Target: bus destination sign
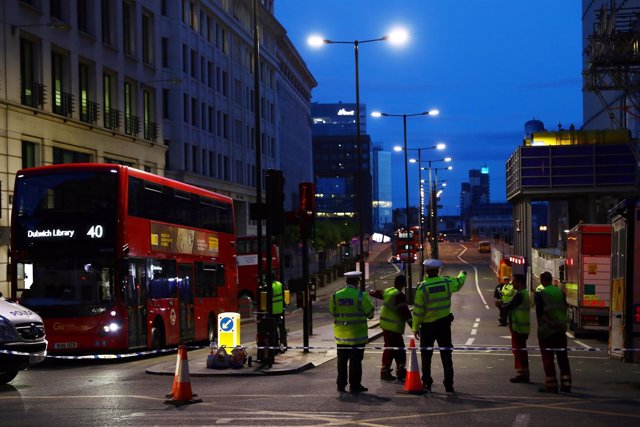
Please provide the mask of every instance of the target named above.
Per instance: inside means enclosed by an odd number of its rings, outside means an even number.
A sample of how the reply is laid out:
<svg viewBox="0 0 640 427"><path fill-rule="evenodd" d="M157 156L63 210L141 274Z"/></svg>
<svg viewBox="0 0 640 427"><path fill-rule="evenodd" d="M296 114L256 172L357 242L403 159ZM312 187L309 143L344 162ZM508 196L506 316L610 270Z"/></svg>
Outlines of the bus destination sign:
<svg viewBox="0 0 640 427"><path fill-rule="evenodd" d="M64 239L70 240L76 238L80 238L84 235L91 239L101 239L104 235L104 225L95 224L93 225L89 225L86 230L80 230L80 232L76 233L78 230L71 228L54 227L31 230L27 230L27 238L30 239L46 240L57 239L63 240Z"/></svg>

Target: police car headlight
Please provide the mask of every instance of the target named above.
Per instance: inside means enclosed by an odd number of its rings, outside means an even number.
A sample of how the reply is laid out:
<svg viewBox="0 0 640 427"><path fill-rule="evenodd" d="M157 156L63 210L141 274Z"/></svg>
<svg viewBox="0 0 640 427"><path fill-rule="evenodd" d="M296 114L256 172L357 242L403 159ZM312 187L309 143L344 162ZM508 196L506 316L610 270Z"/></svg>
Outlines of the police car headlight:
<svg viewBox="0 0 640 427"><path fill-rule="evenodd" d="M9 321L2 317L0 317L0 342L10 342L17 341L18 337L15 330Z"/></svg>

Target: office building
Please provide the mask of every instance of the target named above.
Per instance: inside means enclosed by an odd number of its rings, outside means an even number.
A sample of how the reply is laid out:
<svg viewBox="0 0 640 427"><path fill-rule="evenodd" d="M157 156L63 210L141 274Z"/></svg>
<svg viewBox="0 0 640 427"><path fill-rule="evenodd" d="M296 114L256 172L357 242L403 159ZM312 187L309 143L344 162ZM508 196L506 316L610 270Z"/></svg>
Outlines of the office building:
<svg viewBox="0 0 640 427"><path fill-rule="evenodd" d="M374 146L372 160L373 188L373 231L389 235L393 232L392 217L392 189L391 166L391 153L383 150L382 146Z"/></svg>
<svg viewBox="0 0 640 427"><path fill-rule="evenodd" d="M372 203L371 138L366 133L361 133L361 147L362 163L358 165L358 146L356 138L355 104L325 104L311 103L312 120L314 181L316 186L318 217L336 220L355 220L362 209L364 234L370 234L372 230ZM366 119L361 113L361 130L366 129ZM360 111L366 111L366 106L361 106ZM357 179L360 172L362 179Z"/></svg>

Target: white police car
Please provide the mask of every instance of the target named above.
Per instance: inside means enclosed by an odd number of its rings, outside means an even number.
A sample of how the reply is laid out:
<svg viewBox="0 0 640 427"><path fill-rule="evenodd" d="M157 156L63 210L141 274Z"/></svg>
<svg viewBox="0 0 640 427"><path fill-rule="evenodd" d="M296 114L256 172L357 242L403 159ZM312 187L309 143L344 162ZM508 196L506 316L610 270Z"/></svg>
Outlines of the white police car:
<svg viewBox="0 0 640 427"><path fill-rule="evenodd" d="M0 296L0 385L7 383L15 378L19 370L23 370L32 365L42 362L46 356L47 342L45 338L45 331L43 322L40 316L19 304L8 301Z"/></svg>

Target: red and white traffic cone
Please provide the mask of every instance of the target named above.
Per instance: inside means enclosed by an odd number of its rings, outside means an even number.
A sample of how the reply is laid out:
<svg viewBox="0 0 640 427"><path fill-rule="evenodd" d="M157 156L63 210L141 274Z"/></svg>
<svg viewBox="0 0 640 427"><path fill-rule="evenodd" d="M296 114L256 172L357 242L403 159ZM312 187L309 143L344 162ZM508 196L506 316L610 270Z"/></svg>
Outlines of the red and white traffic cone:
<svg viewBox="0 0 640 427"><path fill-rule="evenodd" d="M188 361L186 348L181 344L178 349L178 356L176 368L176 372L174 378L174 382L171 394L165 397L171 398L163 402L167 404L173 404L179 406L186 404L189 404L202 402L202 399L198 399L196 394L192 393L189 374Z"/></svg>
<svg viewBox="0 0 640 427"><path fill-rule="evenodd" d="M406 375L405 379L405 383L403 387L404 392L415 394L422 394L424 391L421 381L420 376L420 371L418 363L417 356L414 339L411 339L409 348L410 354L409 366Z"/></svg>

